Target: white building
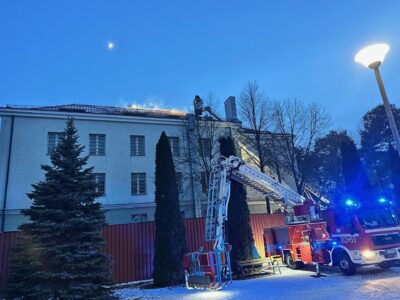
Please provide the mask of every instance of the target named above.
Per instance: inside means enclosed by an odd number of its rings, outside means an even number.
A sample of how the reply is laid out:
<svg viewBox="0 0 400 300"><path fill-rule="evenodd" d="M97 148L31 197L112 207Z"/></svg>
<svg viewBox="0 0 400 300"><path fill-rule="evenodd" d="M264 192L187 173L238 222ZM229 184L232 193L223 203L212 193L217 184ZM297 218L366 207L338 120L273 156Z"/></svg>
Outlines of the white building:
<svg viewBox="0 0 400 300"><path fill-rule="evenodd" d="M71 116L78 131L80 144L86 146L84 154L90 156L89 165L94 167L98 188L104 194L99 199L107 213L107 221L112 224L146 221L153 220L155 206L154 195L155 147L163 130L169 137L177 171L178 187L180 191L181 213L187 218L204 216L206 201L201 182L195 180L193 173L201 172L181 156L197 150L192 149L187 137L187 129L193 117L181 112L162 110L149 110L74 104L70 105L39 107L25 107L9 106L0 108L1 125L0 138L0 231L14 230L25 220L19 210L30 207L30 201L26 194L32 190L31 185L43 179L45 173L41 170L40 165L50 163L49 154L57 142L58 136L64 129L66 119ZM250 212L265 212L265 201L261 195L254 194L249 201ZM218 121L219 134L228 134L238 126L235 122Z"/></svg>

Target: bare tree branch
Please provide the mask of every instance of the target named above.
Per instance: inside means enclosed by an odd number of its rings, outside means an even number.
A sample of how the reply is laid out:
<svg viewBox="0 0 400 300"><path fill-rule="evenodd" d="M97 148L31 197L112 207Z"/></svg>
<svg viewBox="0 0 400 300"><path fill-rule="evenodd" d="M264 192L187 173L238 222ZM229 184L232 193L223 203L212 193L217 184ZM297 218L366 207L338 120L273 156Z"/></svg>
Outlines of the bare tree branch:
<svg viewBox="0 0 400 300"><path fill-rule="evenodd" d="M307 172L307 164L303 163L310 155L316 139L326 130L330 123L330 118L326 111L314 103L306 104L295 98L275 102L273 108L273 122L275 132L286 137L278 140L280 155L278 155L280 163L294 179L298 193L301 193L308 175Z"/></svg>

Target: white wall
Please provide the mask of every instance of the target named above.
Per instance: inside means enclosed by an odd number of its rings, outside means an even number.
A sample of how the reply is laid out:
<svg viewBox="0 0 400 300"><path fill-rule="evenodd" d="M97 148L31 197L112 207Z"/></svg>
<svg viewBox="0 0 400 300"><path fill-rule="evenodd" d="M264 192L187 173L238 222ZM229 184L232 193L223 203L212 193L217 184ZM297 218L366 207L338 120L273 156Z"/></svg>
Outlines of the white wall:
<svg viewBox="0 0 400 300"><path fill-rule="evenodd" d="M149 203L154 201L154 182L155 148L162 131L171 136L179 136L182 132L180 125L152 124L143 124L135 123L87 120L76 119L75 124L79 134L79 143L86 146L84 154L88 156L89 134L96 133L106 135L106 156L91 156L89 160L89 166L95 166L95 172L106 173L106 195L98 199L104 204L109 205L135 203ZM58 132L63 131L65 124L65 119L56 118L28 117L18 117L14 121L13 145L11 156L8 192L7 209L19 209L28 207L30 203L26 194L32 190L31 184L43 180L43 172L39 165L50 163L50 159L47 153L47 144L48 132ZM131 196L131 175L135 172L145 172L147 176L147 191L146 195ZM130 156L130 135L145 135L145 156ZM1 149L5 148L3 140ZM0 156L4 158L4 152Z"/></svg>
<svg viewBox="0 0 400 300"><path fill-rule="evenodd" d="M155 147L163 130L169 136L180 136L180 148L187 147L187 139L182 136L186 130L184 120L112 115L101 115L77 113L30 111L14 111L0 110L2 121L0 140L0 206L3 199L9 140L11 114L15 115L12 147L7 197L7 207L6 230L14 230L23 220L18 210L31 206L26 194L32 190L31 184L38 182L43 179L44 174L39 165L50 163L50 158L47 154L48 132L60 132L64 130L66 118L70 115L74 117L75 126L78 130L80 144L86 146L84 154L89 155L89 134L106 134L106 156L90 156L89 166L95 166L95 172L106 173L106 195L98 199L106 210L109 223L130 223L131 214L146 213L151 221L155 210L154 194ZM186 175L183 185L183 193L180 194L181 210L185 212L185 217L196 217L195 210L197 204L197 212L204 211L207 199L197 196L203 201L194 203L190 180ZM146 187L147 191L146 195L131 195L131 174L135 172L145 172L147 181ZM130 135L145 135L145 156L130 156ZM257 193L249 192L249 206L252 213L260 213L265 212L264 198ZM175 163L178 170L189 168L185 159L176 159ZM195 181L195 193L202 191L199 183Z"/></svg>

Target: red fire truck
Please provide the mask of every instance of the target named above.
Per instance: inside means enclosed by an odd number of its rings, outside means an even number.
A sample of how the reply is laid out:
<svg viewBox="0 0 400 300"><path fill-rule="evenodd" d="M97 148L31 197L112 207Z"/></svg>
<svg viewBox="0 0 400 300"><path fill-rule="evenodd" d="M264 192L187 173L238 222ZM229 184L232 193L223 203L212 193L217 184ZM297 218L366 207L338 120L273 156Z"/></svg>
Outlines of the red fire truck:
<svg viewBox="0 0 400 300"><path fill-rule="evenodd" d="M232 282L232 274L229 254L231 246L225 243L225 233L224 226L227 216L229 201L236 201L230 198L230 184L232 180L239 182L260 192L266 196L273 197L292 217L294 209L294 218L288 223L286 240L278 243L285 246L285 251L291 247L295 254L285 257L290 266L306 262L328 263L330 258L328 245L330 240L326 225L320 218L318 208L312 201L308 201L301 195L293 191L288 187L271 178L267 175L247 165L237 157L232 156L228 158L221 157L219 163L213 167L209 185L207 214L205 231L206 235L206 240L214 243L213 251L202 251L189 253L184 256L183 266L185 270L187 288L218 289ZM271 245L277 243L270 238ZM296 238L289 239L289 235Z"/></svg>
<svg viewBox="0 0 400 300"><path fill-rule="evenodd" d="M301 268L304 264L317 261L321 263L339 267L345 275L354 275L358 266L377 265L383 268L388 268L400 260L400 233L399 216L394 207L385 198L380 198L374 204L360 205L350 199L346 200L344 205L324 211L320 220L301 221L295 222L299 217L295 210L294 220L289 220L287 226L268 229L264 230L264 238L266 245L266 254L281 253L284 261L290 269ZM331 241L325 240L325 236L330 236ZM319 228L319 232L313 228ZM312 236L312 231L316 232Z"/></svg>
<svg viewBox="0 0 400 300"><path fill-rule="evenodd" d="M345 275L350 275L355 273L357 266L376 264L384 268L389 267L396 260L400 260L400 230L399 219L394 210L383 198L379 199L376 205L361 206L349 199L345 203L345 207L338 207L334 210L320 211L320 205L300 195L284 185L247 165L237 157L232 156L228 158L221 157L218 164L214 166L211 175L208 196L208 202L205 233L206 240L214 243L213 251L202 251L186 254L183 263L188 288L219 289L233 281L230 260L230 252L231 246L225 243L225 222L227 218L227 213L230 199L230 184L232 180L239 182L258 191L267 196L275 198L275 202L279 202L287 213L286 226L269 229L265 230L264 236L266 245L266 255L281 254L285 263L291 268L298 268L307 263L317 264L317 274L319 264L338 265ZM329 206L329 199L319 198L324 206Z"/></svg>
<svg viewBox="0 0 400 300"><path fill-rule="evenodd" d="M319 206L314 204L311 200L305 200L303 204L294 206L294 213L286 216L286 226L284 226L264 229L264 239L266 252L266 256L277 255L281 255L284 263L290 268L294 269L301 268L306 264L310 263L315 264L328 264L332 261L330 256L332 245L332 241L329 234L327 224L320 214Z"/></svg>

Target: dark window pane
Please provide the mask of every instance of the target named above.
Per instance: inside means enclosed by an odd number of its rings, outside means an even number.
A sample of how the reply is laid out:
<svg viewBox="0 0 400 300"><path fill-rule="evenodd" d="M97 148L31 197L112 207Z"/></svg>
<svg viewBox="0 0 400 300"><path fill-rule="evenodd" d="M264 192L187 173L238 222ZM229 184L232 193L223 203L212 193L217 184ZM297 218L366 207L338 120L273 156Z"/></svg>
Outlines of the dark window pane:
<svg viewBox="0 0 400 300"><path fill-rule="evenodd" d="M209 138L199 138L198 141L199 152L201 156L206 157L211 157L211 153L212 149L211 144L211 139Z"/></svg>
<svg viewBox="0 0 400 300"><path fill-rule="evenodd" d="M131 221L132 223L136 223L147 222L147 214L132 214L131 217Z"/></svg>
<svg viewBox="0 0 400 300"><path fill-rule="evenodd" d="M131 194L133 195L137 195L146 194L146 173L132 173L131 176Z"/></svg>
<svg viewBox="0 0 400 300"><path fill-rule="evenodd" d="M176 179L177 189L179 193L182 193L183 191L183 186L182 173L180 172L176 172Z"/></svg>
<svg viewBox="0 0 400 300"><path fill-rule="evenodd" d="M89 155L94 156L105 156L105 135L103 134L91 134L89 135L90 139L89 150Z"/></svg>
<svg viewBox="0 0 400 300"><path fill-rule="evenodd" d="M132 135L131 137L130 135L131 151L131 156L144 156L145 154L145 137L143 136Z"/></svg>
<svg viewBox="0 0 400 300"><path fill-rule="evenodd" d="M105 194L105 173L95 173L95 179L94 177L95 183L95 192L96 192L98 196L104 196Z"/></svg>
<svg viewBox="0 0 400 300"><path fill-rule="evenodd" d="M57 146L60 141L61 138L64 134L64 132L50 132L49 131L48 136L47 153L48 155L52 153Z"/></svg>
<svg viewBox="0 0 400 300"><path fill-rule="evenodd" d="M180 148L179 137L168 137L170 145L171 150L173 157L179 157L180 155Z"/></svg>
<svg viewBox="0 0 400 300"><path fill-rule="evenodd" d="M208 191L208 182L207 177L205 173L206 172L201 172L201 176L200 180L202 191L203 193L207 193Z"/></svg>

